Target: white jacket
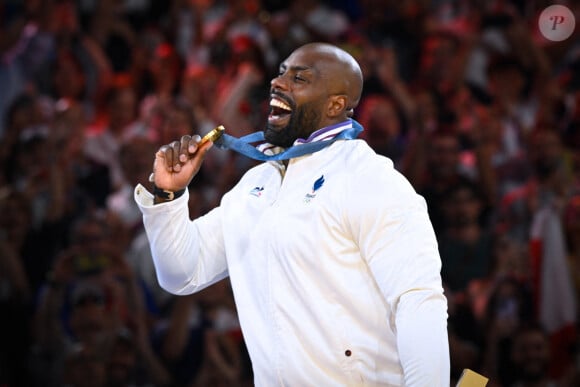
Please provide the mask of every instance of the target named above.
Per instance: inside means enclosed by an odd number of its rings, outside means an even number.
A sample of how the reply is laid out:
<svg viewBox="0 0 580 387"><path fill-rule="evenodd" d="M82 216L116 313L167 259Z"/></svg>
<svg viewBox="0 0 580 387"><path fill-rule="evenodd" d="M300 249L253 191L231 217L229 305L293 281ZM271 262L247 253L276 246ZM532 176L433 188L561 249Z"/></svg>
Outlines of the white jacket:
<svg viewBox="0 0 580 387"><path fill-rule="evenodd" d="M250 169L235 187L223 197L220 206L193 222L188 219L187 194L171 202L154 205L152 197L141 185L136 188L135 197L142 210L160 285L173 294L190 294L230 275L242 330L251 359L256 386L449 386L449 354L447 334L447 305L442 288L437 244L424 201L388 159L377 155L361 140L340 140L319 152L290 160L285 176L279 163L267 162Z"/></svg>

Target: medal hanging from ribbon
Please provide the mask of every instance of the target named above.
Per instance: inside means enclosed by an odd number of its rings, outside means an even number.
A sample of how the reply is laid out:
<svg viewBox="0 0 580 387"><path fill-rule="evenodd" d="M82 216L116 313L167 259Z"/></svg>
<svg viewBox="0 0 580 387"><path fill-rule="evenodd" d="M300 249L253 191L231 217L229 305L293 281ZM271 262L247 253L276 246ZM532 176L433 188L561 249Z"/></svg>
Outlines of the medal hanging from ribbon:
<svg viewBox="0 0 580 387"><path fill-rule="evenodd" d="M347 140L354 139L363 131L362 127L357 121L350 119L352 125L343 130L331 139L309 142L292 146L279 153L272 155L268 155L259 150L252 144L264 142L264 133L261 131L237 138L224 133L214 143L220 148L233 150L250 158L261 161L271 161L284 160L298 157L316 152L330 145L336 141L343 139Z"/></svg>

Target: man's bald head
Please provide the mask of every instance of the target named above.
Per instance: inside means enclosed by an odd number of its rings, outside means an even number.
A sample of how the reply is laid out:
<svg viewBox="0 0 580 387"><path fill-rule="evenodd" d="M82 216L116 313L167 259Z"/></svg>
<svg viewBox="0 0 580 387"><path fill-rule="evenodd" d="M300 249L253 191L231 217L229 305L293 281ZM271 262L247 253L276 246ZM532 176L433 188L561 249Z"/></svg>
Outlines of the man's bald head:
<svg viewBox="0 0 580 387"><path fill-rule="evenodd" d="M363 84L363 76L360 66L353 56L344 50L336 46L325 43L309 43L295 50L293 54L300 53L305 53L308 57L312 58L313 66L321 71L322 76L326 81L329 94L345 94L348 98L348 104L347 109L351 111L350 115L352 115L352 111L358 104L361 96Z"/></svg>

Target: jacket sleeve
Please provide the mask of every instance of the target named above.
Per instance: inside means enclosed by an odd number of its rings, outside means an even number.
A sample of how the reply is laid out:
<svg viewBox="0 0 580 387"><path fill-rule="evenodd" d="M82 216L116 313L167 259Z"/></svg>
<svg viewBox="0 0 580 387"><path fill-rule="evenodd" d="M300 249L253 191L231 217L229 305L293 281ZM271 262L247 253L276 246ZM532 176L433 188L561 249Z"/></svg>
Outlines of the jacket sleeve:
<svg viewBox="0 0 580 387"><path fill-rule="evenodd" d="M419 386L448 387L450 382L450 366L447 330L447 301L443 291L440 273L441 265L437 244L424 199L417 194L405 178L390 166L383 165L374 169L370 166L352 181L348 190L353 196L347 199L351 204L347 211L353 237L389 308L393 313L390 320L397 337L397 346L406 386Z"/></svg>
<svg viewBox="0 0 580 387"><path fill-rule="evenodd" d="M153 197L142 185L138 185L134 192L134 197L143 215L143 222L150 246L158 280L161 287L171 293L181 295L194 293L228 276L221 223L221 210L219 206L207 214L193 221L189 220L189 213L188 204L189 196L188 192L173 201L159 204L153 204Z"/></svg>

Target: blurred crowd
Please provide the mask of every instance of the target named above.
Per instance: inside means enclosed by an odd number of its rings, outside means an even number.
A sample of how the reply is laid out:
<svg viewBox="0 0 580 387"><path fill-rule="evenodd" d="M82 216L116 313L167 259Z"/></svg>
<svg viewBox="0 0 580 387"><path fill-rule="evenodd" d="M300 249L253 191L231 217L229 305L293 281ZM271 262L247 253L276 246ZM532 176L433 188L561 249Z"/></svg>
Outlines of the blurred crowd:
<svg viewBox="0 0 580 387"><path fill-rule="evenodd" d="M195 295L179 297L168 294L157 283L147 240L132 194L136 183L148 184L154 153L160 146L188 134L203 134L221 123L235 137L263 128L266 120L270 79L278 74L278 64L297 46L317 40L335 43L354 55L364 69L364 95L353 116L367 129L361 134L378 153L388 156L426 200L439 243L444 284L449 303L449 332L453 386L466 367L490 378L489 387L580 386L580 334L578 320L580 288L580 32L559 43L544 38L536 27L539 13L554 2L513 0L333 0L2 0L0 10L0 386L252 386L252 373L227 279ZM214 147L190 187L190 217L194 218L208 211L255 161ZM579 1L565 3L580 21Z"/></svg>

